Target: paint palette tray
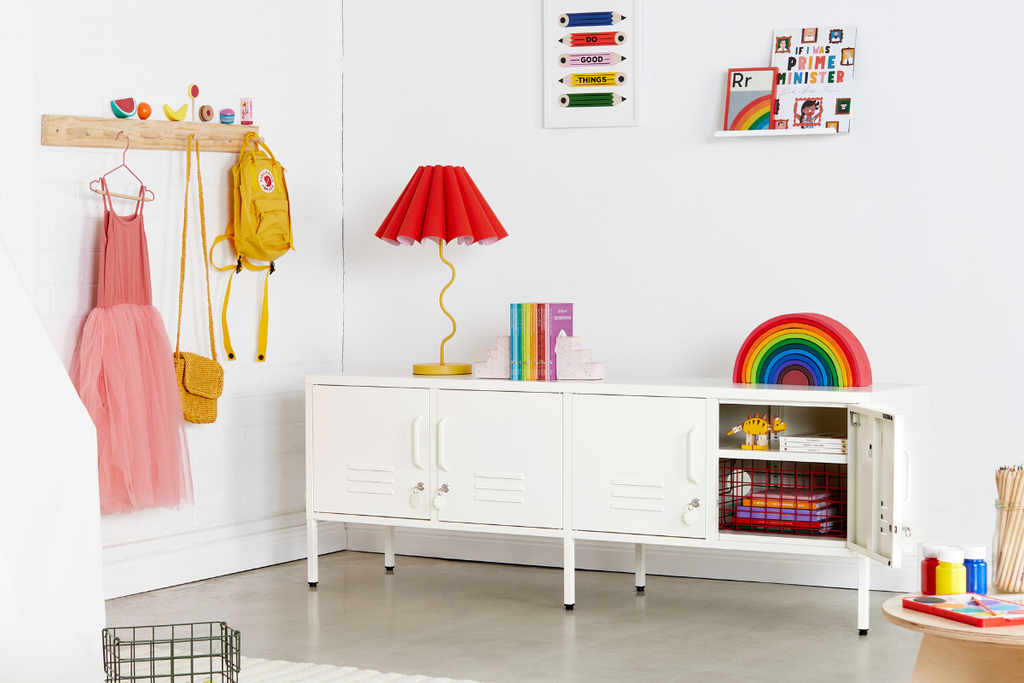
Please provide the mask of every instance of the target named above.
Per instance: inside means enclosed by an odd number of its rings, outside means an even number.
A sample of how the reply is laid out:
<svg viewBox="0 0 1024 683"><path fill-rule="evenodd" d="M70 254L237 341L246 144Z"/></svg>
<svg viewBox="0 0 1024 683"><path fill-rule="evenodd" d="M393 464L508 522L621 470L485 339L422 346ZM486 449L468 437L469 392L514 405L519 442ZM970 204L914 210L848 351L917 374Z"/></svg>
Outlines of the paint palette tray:
<svg viewBox="0 0 1024 683"><path fill-rule="evenodd" d="M983 628L990 627L1024 625L1024 605L985 596L976 596L972 594L958 594L954 595L904 597L903 607ZM979 600L996 614L988 612L974 601Z"/></svg>
<svg viewBox="0 0 1024 683"><path fill-rule="evenodd" d="M727 458L719 460L719 529L751 533L789 534L845 538L847 527L847 465L843 463L823 463Z"/></svg>

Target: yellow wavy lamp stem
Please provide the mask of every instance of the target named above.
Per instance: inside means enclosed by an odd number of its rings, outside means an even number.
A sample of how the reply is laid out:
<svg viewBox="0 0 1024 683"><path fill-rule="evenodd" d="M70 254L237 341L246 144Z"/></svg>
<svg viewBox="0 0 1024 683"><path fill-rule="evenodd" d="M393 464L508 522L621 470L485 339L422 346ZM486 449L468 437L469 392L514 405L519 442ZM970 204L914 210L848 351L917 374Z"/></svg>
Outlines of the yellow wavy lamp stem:
<svg viewBox="0 0 1024 683"><path fill-rule="evenodd" d="M440 344L440 363L432 363L414 364L413 374L422 375L463 375L472 373L472 365L468 363L445 363L445 343L455 335L457 328L456 321L444 306L443 299L445 291L454 283L456 272L453 264L446 259L443 254L444 240L438 240L440 259L451 268L452 274L451 281L440 291L439 302L442 311L452 321L452 332Z"/></svg>
<svg viewBox="0 0 1024 683"><path fill-rule="evenodd" d="M444 293L454 282L456 275L456 271L453 264L445 258L443 252L444 240L438 240L440 259L451 268L452 274L451 280L448 283L441 291L439 298L439 302L441 309L444 313L452 322L452 332L441 342L440 349L440 364L445 365L445 343L455 335L457 328L456 322L454 318L447 310L444 306L443 299Z"/></svg>

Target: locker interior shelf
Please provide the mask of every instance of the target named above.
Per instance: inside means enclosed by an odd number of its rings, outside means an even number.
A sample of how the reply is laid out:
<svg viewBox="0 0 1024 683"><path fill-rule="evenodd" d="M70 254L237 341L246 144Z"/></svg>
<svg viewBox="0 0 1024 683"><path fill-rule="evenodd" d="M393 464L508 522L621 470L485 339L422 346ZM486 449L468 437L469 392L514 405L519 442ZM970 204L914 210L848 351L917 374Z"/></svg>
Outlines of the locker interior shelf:
<svg viewBox="0 0 1024 683"><path fill-rule="evenodd" d="M783 552L778 549L780 541L784 541L788 545L799 548L816 549L820 551L824 549L832 549L837 553L845 556L848 552L845 539L818 535L779 535L724 528L719 530L719 544L728 549L730 542L734 542L744 549L759 545L764 546L766 550L770 549L776 552Z"/></svg>
<svg viewBox="0 0 1024 683"><path fill-rule="evenodd" d="M718 452L720 458L744 458L756 460L785 460L795 462L834 464L847 464L849 454L809 453L790 451L779 451L777 444L772 444L771 450L765 451L742 450L738 445L734 448L720 448Z"/></svg>

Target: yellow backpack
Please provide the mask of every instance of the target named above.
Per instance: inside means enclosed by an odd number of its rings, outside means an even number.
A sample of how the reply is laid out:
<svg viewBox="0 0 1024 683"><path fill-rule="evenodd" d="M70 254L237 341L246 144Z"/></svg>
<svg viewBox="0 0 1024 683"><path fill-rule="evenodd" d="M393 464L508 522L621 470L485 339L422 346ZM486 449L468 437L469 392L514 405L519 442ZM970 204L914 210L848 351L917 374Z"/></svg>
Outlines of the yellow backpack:
<svg viewBox="0 0 1024 683"><path fill-rule="evenodd" d="M229 360L235 360L236 356L231 345L227 322L227 309L233 276L244 268L253 271L268 270L265 281L259 332L257 361L265 362L268 330L268 278L276 269L275 261L293 248L289 201L283 168L257 133L249 132L244 139L238 160L232 170L234 188L233 197L233 215L224 234L215 239L210 251L210 258L214 268L222 271L233 270L226 289L222 313L223 344ZM213 264L213 251L221 241L228 241L237 253L237 263L222 267ZM251 261L266 261L268 265L256 265Z"/></svg>

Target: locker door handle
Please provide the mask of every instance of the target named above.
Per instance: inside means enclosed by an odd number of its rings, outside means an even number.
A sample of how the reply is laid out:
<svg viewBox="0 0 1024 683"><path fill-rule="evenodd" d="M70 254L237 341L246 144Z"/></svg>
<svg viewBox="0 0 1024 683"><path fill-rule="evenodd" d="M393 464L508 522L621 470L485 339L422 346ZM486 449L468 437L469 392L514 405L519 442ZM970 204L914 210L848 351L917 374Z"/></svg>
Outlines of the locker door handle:
<svg viewBox="0 0 1024 683"><path fill-rule="evenodd" d="M687 439L688 448L687 457L688 462L687 467L687 479L693 484L697 485L700 483L694 469L696 459L695 455L696 447L696 439L699 428L695 427L689 431Z"/></svg>
<svg viewBox="0 0 1024 683"><path fill-rule="evenodd" d="M416 468L422 470L423 468L420 457L420 452L419 429L423 419L422 415L413 420L412 429L413 446L412 451L413 463Z"/></svg>
<svg viewBox="0 0 1024 683"><path fill-rule="evenodd" d="M439 420L437 428L437 443L438 465L441 470L447 472L448 468L445 459L444 434L445 426L448 420L446 417Z"/></svg>

